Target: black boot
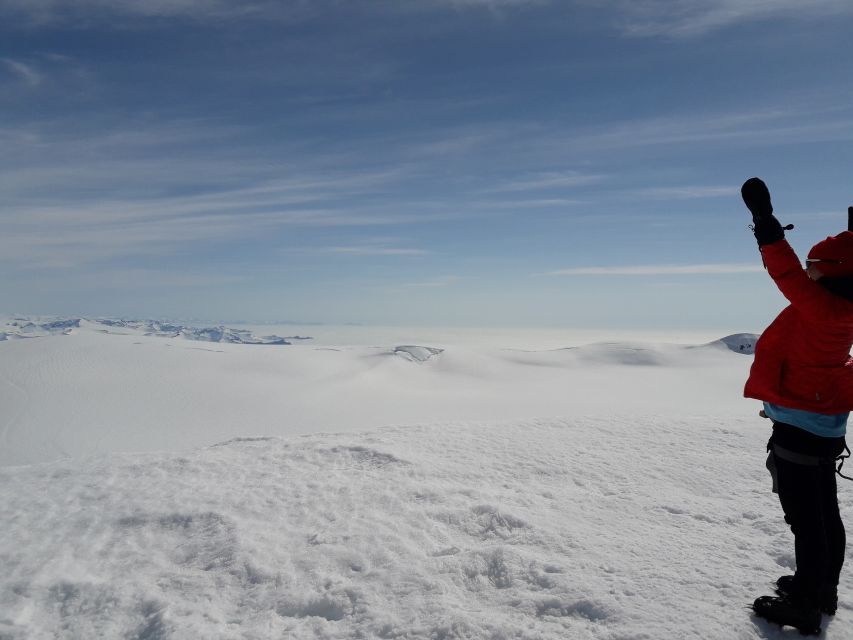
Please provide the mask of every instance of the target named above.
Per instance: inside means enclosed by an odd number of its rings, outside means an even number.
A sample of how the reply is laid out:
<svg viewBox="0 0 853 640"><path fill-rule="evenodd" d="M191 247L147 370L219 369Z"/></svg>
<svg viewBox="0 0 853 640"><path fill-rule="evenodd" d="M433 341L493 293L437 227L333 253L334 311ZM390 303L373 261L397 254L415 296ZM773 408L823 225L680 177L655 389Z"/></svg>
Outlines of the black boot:
<svg viewBox="0 0 853 640"><path fill-rule="evenodd" d="M771 596L763 596L756 599L752 608L756 615L775 624L791 626L797 629L802 635L816 635L820 634L821 612L817 607L803 600L788 596L775 597Z"/></svg>
<svg viewBox="0 0 853 640"><path fill-rule="evenodd" d="M821 612L831 616L835 615L837 608L838 597L837 596L837 587L828 585L825 585L818 595L818 605ZM780 577L776 582L776 591L778 595L797 597L802 595L798 589L797 584L793 575L786 575Z"/></svg>

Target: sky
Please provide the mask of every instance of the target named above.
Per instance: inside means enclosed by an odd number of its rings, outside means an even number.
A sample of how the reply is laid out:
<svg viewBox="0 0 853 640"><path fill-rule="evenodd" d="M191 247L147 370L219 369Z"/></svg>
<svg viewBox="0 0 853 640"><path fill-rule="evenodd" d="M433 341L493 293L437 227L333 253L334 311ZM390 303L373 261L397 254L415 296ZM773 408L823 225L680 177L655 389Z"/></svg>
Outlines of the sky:
<svg viewBox="0 0 853 640"><path fill-rule="evenodd" d="M849 49L853 4L845 0L396 0L235 1L221 0L0 0L0 313L189 318L223 321L357 323L370 325L691 328L759 332L785 304L763 270L738 191L742 181L757 174L769 184L778 218L797 227L787 235L798 253L846 228L846 208L853 203L853 58Z"/></svg>

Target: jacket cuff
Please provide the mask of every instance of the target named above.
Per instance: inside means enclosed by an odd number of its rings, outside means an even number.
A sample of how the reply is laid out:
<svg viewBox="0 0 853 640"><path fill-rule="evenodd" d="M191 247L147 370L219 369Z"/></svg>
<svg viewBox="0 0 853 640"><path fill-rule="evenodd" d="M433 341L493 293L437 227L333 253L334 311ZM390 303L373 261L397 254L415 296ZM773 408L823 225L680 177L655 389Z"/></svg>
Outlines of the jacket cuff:
<svg viewBox="0 0 853 640"><path fill-rule="evenodd" d="M759 247L777 242L785 237L784 230L776 217L771 215L767 217L762 218L755 223L753 231Z"/></svg>

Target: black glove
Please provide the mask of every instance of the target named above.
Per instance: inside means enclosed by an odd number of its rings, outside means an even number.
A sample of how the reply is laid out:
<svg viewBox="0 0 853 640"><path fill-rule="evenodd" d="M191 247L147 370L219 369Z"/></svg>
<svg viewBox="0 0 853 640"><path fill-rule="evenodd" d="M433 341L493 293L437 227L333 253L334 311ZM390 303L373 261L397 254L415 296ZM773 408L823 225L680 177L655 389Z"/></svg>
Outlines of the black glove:
<svg viewBox="0 0 853 640"><path fill-rule="evenodd" d="M754 177L746 181L741 188L742 197L753 218L753 231L759 246L771 244L784 238L784 229L793 229L793 224L783 228L779 221L773 215L773 209L768 188L761 179Z"/></svg>
<svg viewBox="0 0 853 640"><path fill-rule="evenodd" d="M789 227L783 228L777 218L773 215L769 215L756 220L752 228L759 247L776 242L785 238L784 229Z"/></svg>

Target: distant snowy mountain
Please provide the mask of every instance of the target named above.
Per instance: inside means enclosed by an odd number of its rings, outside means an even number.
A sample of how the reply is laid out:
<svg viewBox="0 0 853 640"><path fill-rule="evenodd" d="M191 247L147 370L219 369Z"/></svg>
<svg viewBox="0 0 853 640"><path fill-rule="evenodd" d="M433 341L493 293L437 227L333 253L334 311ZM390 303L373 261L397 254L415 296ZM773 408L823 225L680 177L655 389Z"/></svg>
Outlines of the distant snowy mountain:
<svg viewBox="0 0 853 640"><path fill-rule="evenodd" d="M78 318L69 319L65 318L13 318L0 327L0 340L43 337L55 335L68 335L76 329L87 328L101 333L136 334L147 336L171 338L181 338L189 340L208 342L241 344L276 345L290 345L296 340L309 340L313 338L298 336L281 337L276 335L256 336L251 331L229 328L224 326L198 327L156 320L119 319L101 318L94 319Z"/></svg>
<svg viewBox="0 0 853 640"><path fill-rule="evenodd" d="M78 318L72 319L59 319L39 320L27 318L16 318L6 322L0 333L0 340L23 338L31 338L49 335L69 334L74 328L79 328L82 320Z"/></svg>
<svg viewBox="0 0 853 640"><path fill-rule="evenodd" d="M754 354L755 345L760 335L749 333L739 333L730 335L711 343L707 346L723 346L735 352L750 355Z"/></svg>

